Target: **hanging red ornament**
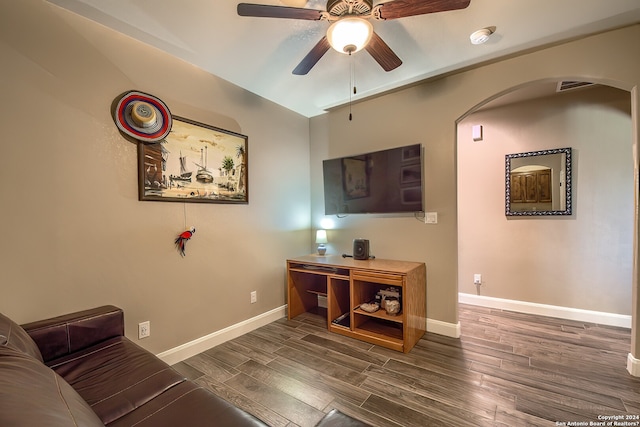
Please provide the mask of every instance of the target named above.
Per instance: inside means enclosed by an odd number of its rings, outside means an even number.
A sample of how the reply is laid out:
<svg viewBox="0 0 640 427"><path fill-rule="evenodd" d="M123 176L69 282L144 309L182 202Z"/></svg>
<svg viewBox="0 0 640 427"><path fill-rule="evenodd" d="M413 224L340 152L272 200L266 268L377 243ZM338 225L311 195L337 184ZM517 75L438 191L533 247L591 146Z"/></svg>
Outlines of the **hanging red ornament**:
<svg viewBox="0 0 640 427"><path fill-rule="evenodd" d="M180 254L184 257L185 255L185 245L188 240L192 237L195 232L195 228L191 226L191 228L183 232L176 238L175 243L177 249Z"/></svg>

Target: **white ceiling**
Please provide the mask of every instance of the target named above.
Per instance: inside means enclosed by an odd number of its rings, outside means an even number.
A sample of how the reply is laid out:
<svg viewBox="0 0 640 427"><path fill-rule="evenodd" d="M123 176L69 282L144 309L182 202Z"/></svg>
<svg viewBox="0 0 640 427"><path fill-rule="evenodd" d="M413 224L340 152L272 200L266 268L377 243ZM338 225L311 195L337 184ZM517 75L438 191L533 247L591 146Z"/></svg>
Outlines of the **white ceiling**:
<svg viewBox="0 0 640 427"><path fill-rule="evenodd" d="M640 0L473 0L467 9L383 21L372 21L375 30L403 61L401 67L387 73L364 51L356 53L352 58L332 50L326 53L306 76L293 75L292 70L322 37L328 27L328 22L269 18L239 17L236 11L238 0L48 0L53 3L180 58L224 79L307 117L322 114L326 109L348 103L350 95L350 61L353 60L358 94L352 98L357 100L461 68L539 46L640 22ZM470 43L469 36L475 30L491 26L498 28L487 43L475 46ZM304 4L304 0L256 0L247 2L283 6ZM325 10L326 0L308 0L305 7Z"/></svg>

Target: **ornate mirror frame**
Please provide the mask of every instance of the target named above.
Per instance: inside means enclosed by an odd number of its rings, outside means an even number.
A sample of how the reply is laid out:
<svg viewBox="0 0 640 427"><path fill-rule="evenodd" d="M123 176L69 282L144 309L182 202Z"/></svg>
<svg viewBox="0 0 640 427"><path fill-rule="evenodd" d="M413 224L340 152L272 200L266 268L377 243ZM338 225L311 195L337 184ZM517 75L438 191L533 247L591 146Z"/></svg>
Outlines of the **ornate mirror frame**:
<svg viewBox="0 0 640 427"><path fill-rule="evenodd" d="M571 156L572 152L571 148L562 148L558 149L553 149L521 153L513 154L506 154L505 159L505 216L564 216L572 214L572 173ZM559 190L559 197L564 199L564 209L543 209L539 210L534 206L530 209L520 209L512 205L512 190L517 190L512 188L512 163L523 158L533 158L537 156L553 155L554 154L564 154L564 162L561 162L561 166L564 170L564 195ZM556 180L550 179L552 184ZM520 203L521 206L526 203ZM559 183L555 182L556 186Z"/></svg>

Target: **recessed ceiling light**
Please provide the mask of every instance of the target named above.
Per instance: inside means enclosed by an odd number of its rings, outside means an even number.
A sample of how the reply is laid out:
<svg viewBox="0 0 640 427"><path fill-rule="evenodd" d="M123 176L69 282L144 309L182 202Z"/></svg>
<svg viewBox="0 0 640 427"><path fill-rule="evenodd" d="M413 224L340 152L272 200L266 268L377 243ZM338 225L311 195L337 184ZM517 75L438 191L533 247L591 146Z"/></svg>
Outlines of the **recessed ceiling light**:
<svg viewBox="0 0 640 427"><path fill-rule="evenodd" d="M488 27L477 30L470 35L470 40L472 44L477 45L485 43L489 38L495 31L496 27Z"/></svg>

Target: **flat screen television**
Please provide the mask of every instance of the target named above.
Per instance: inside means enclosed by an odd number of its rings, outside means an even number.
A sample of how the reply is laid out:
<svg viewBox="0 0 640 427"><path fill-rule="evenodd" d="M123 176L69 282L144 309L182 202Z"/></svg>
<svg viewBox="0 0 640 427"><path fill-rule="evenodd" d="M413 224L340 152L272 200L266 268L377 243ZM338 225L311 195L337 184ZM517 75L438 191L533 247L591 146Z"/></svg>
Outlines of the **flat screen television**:
<svg viewBox="0 0 640 427"><path fill-rule="evenodd" d="M423 211L422 146L418 144L405 146L358 155L323 160L323 171L325 214L330 215L372 213L399 213Z"/></svg>

